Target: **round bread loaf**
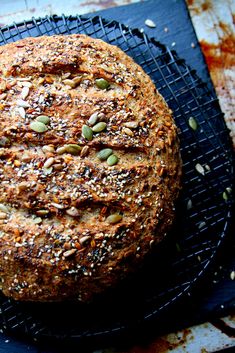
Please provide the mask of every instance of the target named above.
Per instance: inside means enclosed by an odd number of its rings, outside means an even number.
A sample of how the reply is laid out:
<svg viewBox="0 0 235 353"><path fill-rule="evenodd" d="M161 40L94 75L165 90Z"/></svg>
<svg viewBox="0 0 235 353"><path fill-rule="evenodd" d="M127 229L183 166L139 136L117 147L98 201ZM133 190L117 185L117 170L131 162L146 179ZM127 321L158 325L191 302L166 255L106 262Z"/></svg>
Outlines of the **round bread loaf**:
<svg viewBox="0 0 235 353"><path fill-rule="evenodd" d="M173 122L172 113L148 76L134 61L118 48L100 40L81 35L66 35L25 39L0 47L0 260L0 273L2 290L4 294L17 300L34 301L56 301L68 299L90 300L95 295L118 283L144 261L153 246L163 239L174 218L174 204L180 188L181 162L176 127Z"/></svg>

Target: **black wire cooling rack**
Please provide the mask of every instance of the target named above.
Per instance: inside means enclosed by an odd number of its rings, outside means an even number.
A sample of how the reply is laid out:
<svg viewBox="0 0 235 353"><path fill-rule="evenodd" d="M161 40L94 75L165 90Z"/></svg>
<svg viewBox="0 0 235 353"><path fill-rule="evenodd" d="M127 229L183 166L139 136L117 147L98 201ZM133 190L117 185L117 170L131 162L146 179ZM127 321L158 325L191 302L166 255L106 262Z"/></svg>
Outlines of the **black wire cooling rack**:
<svg viewBox="0 0 235 353"><path fill-rule="evenodd" d="M21 303L0 296L0 308L1 312L0 325L6 332L28 335L37 339L56 338L80 339L112 335L126 330L136 324L156 316L171 305L184 294L190 292L211 263L224 237L228 231L232 205L231 186L233 182L232 151L230 140L219 105L214 92L209 91L207 87L190 67L172 51L154 39L150 39L143 33L136 29L132 30L117 22L104 20L100 17L88 18L80 16L52 16L11 25L0 30L0 45L26 37L58 34L83 33L118 46L138 63L152 79L174 113L174 117L179 130L183 163L183 188L177 209L177 218L172 233L164 243L159 246L161 250L156 256L150 258L138 273L114 291L88 305L69 303L63 304L59 303L43 304ZM188 120L193 117L197 124L197 129L191 127Z"/></svg>

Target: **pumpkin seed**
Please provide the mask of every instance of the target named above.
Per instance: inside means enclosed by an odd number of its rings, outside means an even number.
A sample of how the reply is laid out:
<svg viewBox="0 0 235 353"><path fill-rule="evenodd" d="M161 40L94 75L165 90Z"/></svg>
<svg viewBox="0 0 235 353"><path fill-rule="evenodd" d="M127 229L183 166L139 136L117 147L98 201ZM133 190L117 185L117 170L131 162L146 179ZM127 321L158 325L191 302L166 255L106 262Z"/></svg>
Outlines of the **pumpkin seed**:
<svg viewBox="0 0 235 353"><path fill-rule="evenodd" d="M226 191L224 191L222 195L223 199L226 201L228 201L228 195Z"/></svg>
<svg viewBox="0 0 235 353"><path fill-rule="evenodd" d="M77 208L73 207L71 207L71 208L66 210L66 214L67 214L72 217L75 217L79 216L79 212Z"/></svg>
<svg viewBox="0 0 235 353"><path fill-rule="evenodd" d="M122 216L122 215L115 213L117 214L113 214L107 217L106 220L107 222L111 224L115 224L121 221L123 217Z"/></svg>
<svg viewBox="0 0 235 353"><path fill-rule="evenodd" d="M227 187L226 190L228 194L232 193L232 188L231 187Z"/></svg>
<svg viewBox="0 0 235 353"><path fill-rule="evenodd" d="M51 158L48 158L44 164L44 168L47 168L51 167L55 160L53 157L49 157Z"/></svg>
<svg viewBox="0 0 235 353"><path fill-rule="evenodd" d="M100 122L98 123L92 127L92 131L96 133L102 132L104 129L105 131L105 129L107 125L105 122Z"/></svg>
<svg viewBox="0 0 235 353"><path fill-rule="evenodd" d="M47 116L45 115L41 115L37 117L36 120L37 121L42 123L46 125L49 124L50 120L51 119Z"/></svg>
<svg viewBox="0 0 235 353"><path fill-rule="evenodd" d="M60 155L66 152L67 152L66 149L66 145L64 146L59 147L56 149L56 153Z"/></svg>
<svg viewBox="0 0 235 353"><path fill-rule="evenodd" d="M134 121L131 121L123 123L124 126L131 129L136 129L138 126L138 122Z"/></svg>
<svg viewBox="0 0 235 353"><path fill-rule="evenodd" d="M88 126L87 125L83 125L82 128L82 136L86 139L90 141L91 141L93 137L93 133L92 129Z"/></svg>
<svg viewBox="0 0 235 353"><path fill-rule="evenodd" d="M107 164L110 166L112 166L118 163L118 157L115 155L113 154L109 156L107 160Z"/></svg>
<svg viewBox="0 0 235 353"><path fill-rule="evenodd" d="M100 89L104 89L102 90L109 88L110 84L108 81L103 78L100 78L95 80L96 86Z"/></svg>
<svg viewBox="0 0 235 353"><path fill-rule="evenodd" d="M101 160L107 160L107 159L113 152L113 150L109 148L104 148L106 149L103 149L97 153L97 157Z"/></svg>
<svg viewBox="0 0 235 353"><path fill-rule="evenodd" d="M74 155L78 155L80 153L81 149L81 147L79 145L75 144L67 144L69 145L65 145L66 151L66 152L71 154Z"/></svg>
<svg viewBox="0 0 235 353"><path fill-rule="evenodd" d="M231 280L234 280L235 278L235 271L231 271L230 276Z"/></svg>
<svg viewBox="0 0 235 353"><path fill-rule="evenodd" d="M0 203L0 211L4 213L8 213L9 211L7 207L8 206L4 206L6 205Z"/></svg>
<svg viewBox="0 0 235 353"><path fill-rule="evenodd" d="M155 28L156 26L156 24L150 19L146 19L145 21L145 25L151 28Z"/></svg>
<svg viewBox="0 0 235 353"><path fill-rule="evenodd" d="M34 121L30 123L30 128L34 131L38 133L42 133L48 130L47 129L47 128L45 124L39 121Z"/></svg>
<svg viewBox="0 0 235 353"><path fill-rule="evenodd" d="M181 248L179 244L180 243L175 243L176 248L177 252L181 252Z"/></svg>
<svg viewBox="0 0 235 353"><path fill-rule="evenodd" d="M4 136L0 137L0 147L5 147L10 145L11 143L10 139L7 137Z"/></svg>
<svg viewBox="0 0 235 353"><path fill-rule="evenodd" d="M191 116L188 120L188 123L189 125L194 131L197 130L198 125L196 119L192 117Z"/></svg>
<svg viewBox="0 0 235 353"><path fill-rule="evenodd" d="M201 164L197 163L195 166L195 168L198 172L199 173L203 175L205 175L205 171L203 166Z"/></svg>
<svg viewBox="0 0 235 353"><path fill-rule="evenodd" d="M91 126L95 125L99 118L99 114L100 113L96 112L92 114L88 120L88 124Z"/></svg>

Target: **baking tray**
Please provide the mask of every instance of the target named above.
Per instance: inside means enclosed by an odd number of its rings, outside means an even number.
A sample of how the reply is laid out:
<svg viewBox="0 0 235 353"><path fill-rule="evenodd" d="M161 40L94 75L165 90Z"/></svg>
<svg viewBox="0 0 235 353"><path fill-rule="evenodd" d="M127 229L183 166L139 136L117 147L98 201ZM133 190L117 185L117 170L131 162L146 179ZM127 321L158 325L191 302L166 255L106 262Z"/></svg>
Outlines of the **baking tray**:
<svg viewBox="0 0 235 353"><path fill-rule="evenodd" d="M99 16L88 18L81 16L53 16L27 21L2 28L0 32L0 45L30 36L77 33L83 33L118 46L138 63L152 79L174 113L174 117L179 130L183 163L183 189L176 209L177 213L176 221L170 235L159 247L158 252L148 260L142 269L127 281L123 282L119 287L88 305L76 303L61 303L39 304L15 302L0 295L0 327L7 333L32 337L39 340L58 339L77 341L89 339L112 337L159 316L185 295L190 293L210 267L223 240L227 233L231 218L232 200L231 188L233 181L233 164L231 143L217 99L197 75L176 53L152 38L148 37L137 29L131 29L115 21L108 21ZM192 129L188 123L191 116L197 121L197 130Z"/></svg>

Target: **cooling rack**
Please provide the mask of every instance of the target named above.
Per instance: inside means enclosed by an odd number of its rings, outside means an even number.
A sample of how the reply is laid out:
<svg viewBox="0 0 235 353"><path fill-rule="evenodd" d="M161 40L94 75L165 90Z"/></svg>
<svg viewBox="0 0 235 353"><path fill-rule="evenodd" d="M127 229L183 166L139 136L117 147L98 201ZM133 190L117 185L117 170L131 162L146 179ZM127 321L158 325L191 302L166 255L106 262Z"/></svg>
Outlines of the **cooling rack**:
<svg viewBox="0 0 235 353"><path fill-rule="evenodd" d="M223 239L227 234L231 217L232 201L231 188L233 181L233 164L231 143L215 93L210 91L197 75L177 54L154 39L148 37L137 29L131 29L115 21L108 21L98 16L91 18L80 16L54 16L29 20L0 29L0 45L27 37L58 34L83 33L118 46L138 63L152 79L172 110L179 130L183 163L183 187L180 199L176 208L177 214L176 221L171 233L155 256L151 257L137 274L103 297L88 305L69 303L63 304L55 303L39 304L15 302L0 295L0 327L6 332L41 339L56 339L60 338L78 341L82 339L113 336L156 317L169 308L185 294L191 292L214 259Z"/></svg>

